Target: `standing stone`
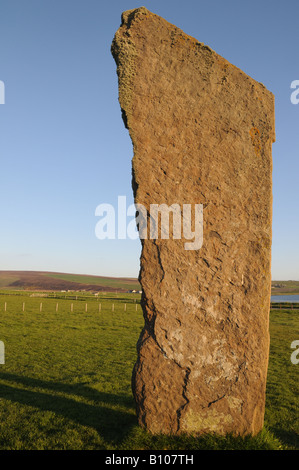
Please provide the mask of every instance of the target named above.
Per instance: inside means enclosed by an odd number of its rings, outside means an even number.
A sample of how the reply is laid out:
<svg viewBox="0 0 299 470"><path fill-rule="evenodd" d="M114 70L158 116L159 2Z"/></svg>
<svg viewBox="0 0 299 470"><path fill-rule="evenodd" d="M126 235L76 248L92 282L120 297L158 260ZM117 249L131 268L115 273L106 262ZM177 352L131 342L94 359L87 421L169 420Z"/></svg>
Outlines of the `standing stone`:
<svg viewBox="0 0 299 470"><path fill-rule="evenodd" d="M271 146L275 139L274 122L274 97L262 84L255 81L209 48L158 16L143 7L122 13L122 23L113 40L112 52L116 62L119 81L119 99L124 122L130 133L134 148L132 184L136 203L143 204L149 213L151 204L203 204L203 246L196 250L185 250L185 239L142 239L140 279L143 291L142 302L145 324L137 345L138 357L133 374L132 383L139 423L153 433L214 433L256 434L263 426L269 345L269 327L272 195L272 169Z"/></svg>

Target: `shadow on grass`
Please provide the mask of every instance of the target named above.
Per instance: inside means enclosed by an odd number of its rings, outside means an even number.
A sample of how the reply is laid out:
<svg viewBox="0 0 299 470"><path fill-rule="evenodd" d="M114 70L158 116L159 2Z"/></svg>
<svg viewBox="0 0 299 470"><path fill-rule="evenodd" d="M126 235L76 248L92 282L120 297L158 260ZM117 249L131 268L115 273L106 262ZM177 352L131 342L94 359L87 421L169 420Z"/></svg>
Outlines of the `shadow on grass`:
<svg viewBox="0 0 299 470"><path fill-rule="evenodd" d="M123 407L131 408L134 406L133 397L126 395L116 395L116 394L100 392L93 388L83 383L74 384L70 384L59 382L52 382L8 373L0 373L0 379L7 381L9 381L23 385L27 387L39 388L56 392L69 394L81 397L92 401L98 404L103 402L109 405L119 405Z"/></svg>
<svg viewBox="0 0 299 470"><path fill-rule="evenodd" d="M297 432L292 430L286 430L275 427L271 429L272 433L282 442L293 448L297 450L299 449L299 437Z"/></svg>
<svg viewBox="0 0 299 470"><path fill-rule="evenodd" d="M97 431L107 444L111 444L119 448L134 449L137 443L139 449L159 450L163 449L174 450L191 450L195 449L226 450L238 449L242 450L265 449L280 449L280 443L298 448L297 433L290 431L286 433L280 429L271 429L270 434L264 429L257 437L248 437L221 436L207 435L199 437L186 435L174 436L161 435L153 436L137 426L137 418L129 411L134 407L133 398L123 395L110 394L98 391L85 384L67 384L59 382L52 382L6 373L0 373L0 380L13 383L9 385L0 383L0 397L15 402L42 410L53 412L80 425L91 427ZM83 402L79 399L88 400L92 403ZM29 389L17 388L21 386ZM68 398L62 394L70 395ZM118 411L117 407L123 408Z"/></svg>
<svg viewBox="0 0 299 470"><path fill-rule="evenodd" d="M69 385L57 382L51 382L5 373L0 373L0 379L27 387L40 389L35 391L22 389L12 385L0 384L0 397L15 402L37 408L43 411L50 411L58 414L81 425L94 428L107 443L119 444L124 440L129 433L132 427L136 425L137 421L136 417L129 412L121 410L113 409L112 406L118 406L131 408L133 403L131 398L127 396L120 396L113 394L103 393L82 384ZM47 392L63 393L91 400L93 404L84 403L73 398L56 395Z"/></svg>

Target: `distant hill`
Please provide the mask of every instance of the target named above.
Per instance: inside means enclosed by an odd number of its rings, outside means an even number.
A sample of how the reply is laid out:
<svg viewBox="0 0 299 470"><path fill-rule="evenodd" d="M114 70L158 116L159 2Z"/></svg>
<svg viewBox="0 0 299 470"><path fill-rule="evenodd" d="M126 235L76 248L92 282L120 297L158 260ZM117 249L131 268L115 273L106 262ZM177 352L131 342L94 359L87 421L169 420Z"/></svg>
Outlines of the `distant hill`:
<svg viewBox="0 0 299 470"><path fill-rule="evenodd" d="M286 281L272 281L271 288L272 295L295 294L299 294L299 281L295 281L290 280Z"/></svg>
<svg viewBox="0 0 299 470"><path fill-rule="evenodd" d="M28 271L0 271L0 289L49 291L59 291L63 290L80 291L84 290L87 291L125 292L129 290L140 290L140 284L136 278L120 278L73 274L50 272Z"/></svg>
<svg viewBox="0 0 299 470"><path fill-rule="evenodd" d="M126 278L106 277L90 275L73 274L52 272L26 271L0 271L0 289L48 291L59 291L63 290L80 291L84 290L87 291L125 292L131 290L141 290L140 284L136 278ZM272 281L272 287L271 291L272 295L285 294L299 294L299 281Z"/></svg>

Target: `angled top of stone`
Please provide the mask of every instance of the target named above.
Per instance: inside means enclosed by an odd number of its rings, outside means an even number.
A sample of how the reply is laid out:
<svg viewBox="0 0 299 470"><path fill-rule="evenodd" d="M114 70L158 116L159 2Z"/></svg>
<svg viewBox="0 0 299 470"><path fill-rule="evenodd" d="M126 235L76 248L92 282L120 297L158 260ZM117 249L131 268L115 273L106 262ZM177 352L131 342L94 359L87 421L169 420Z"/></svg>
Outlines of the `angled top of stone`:
<svg viewBox="0 0 299 470"><path fill-rule="evenodd" d="M163 56L163 48L170 46L176 49L176 56L181 58L182 62L186 61L197 62L198 73L205 74L208 81L217 79L213 65L216 61L222 74L219 78L222 83L226 82L229 87L231 82L240 82L240 86L244 86L244 81L247 81L246 88L251 86L255 96L263 105L265 111L272 115L274 96L263 84L252 78L236 66L232 64L208 46L187 34L182 30L146 8L142 6L136 9L124 11L121 16L121 25L116 33L111 46L111 51L118 66L119 84L119 99L126 127L128 127L128 120L130 114L131 92L137 68L140 64L141 55L150 47L157 55L157 60ZM201 57L195 58L205 51L206 59L204 65ZM272 142L275 141L274 121L272 127ZM209 74L209 65L214 74ZM150 65L154 67L154 62Z"/></svg>

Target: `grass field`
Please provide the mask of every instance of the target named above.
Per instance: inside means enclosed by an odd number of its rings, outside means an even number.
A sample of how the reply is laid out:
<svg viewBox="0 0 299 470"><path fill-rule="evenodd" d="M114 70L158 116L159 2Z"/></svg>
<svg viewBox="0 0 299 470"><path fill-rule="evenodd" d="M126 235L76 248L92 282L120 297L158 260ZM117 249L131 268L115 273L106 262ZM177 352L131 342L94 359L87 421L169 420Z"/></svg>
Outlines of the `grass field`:
<svg viewBox="0 0 299 470"><path fill-rule="evenodd" d="M46 298L30 297L28 293L9 294L0 295L0 339L5 345L5 364L0 366L0 449L41 449L109 449L114 450L123 449L178 450L203 449L298 449L298 379L299 365L293 365L290 359L292 351L290 347L291 342L299 338L299 317L295 310L271 310L271 345L265 420L265 428L258 436L242 438L209 436L202 437L182 436L178 437L152 436L137 425L131 390L131 375L136 356L136 342L143 324L143 320L138 295L124 294L117 296L113 294L102 295L98 300L91 296L75 301L69 295L65 298Z"/></svg>

